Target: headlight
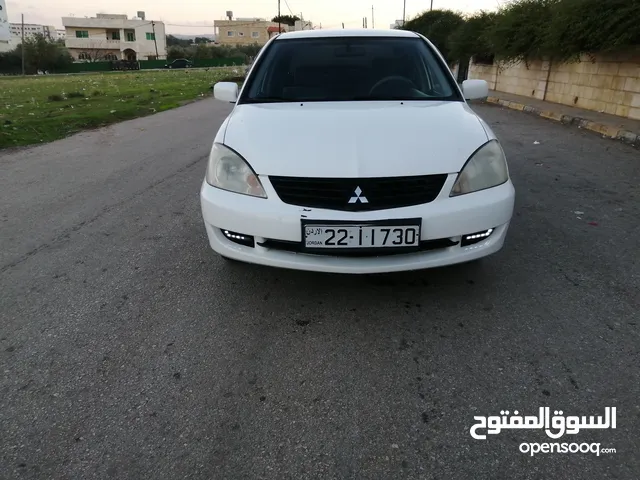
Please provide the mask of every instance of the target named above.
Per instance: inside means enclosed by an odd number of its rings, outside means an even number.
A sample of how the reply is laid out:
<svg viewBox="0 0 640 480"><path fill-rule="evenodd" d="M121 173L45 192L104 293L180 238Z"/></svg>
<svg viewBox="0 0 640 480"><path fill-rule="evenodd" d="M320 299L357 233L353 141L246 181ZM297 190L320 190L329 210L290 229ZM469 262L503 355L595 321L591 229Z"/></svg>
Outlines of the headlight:
<svg viewBox="0 0 640 480"><path fill-rule="evenodd" d="M219 143L214 143L209 158L206 174L206 180L208 184L218 188L242 194L264 198L268 198L258 178L246 161L231 149Z"/></svg>
<svg viewBox="0 0 640 480"><path fill-rule="evenodd" d="M459 174L449 196L457 196L493 187L506 182L509 177L508 169L504 153L498 141L496 140L491 140L476 151L467 162Z"/></svg>

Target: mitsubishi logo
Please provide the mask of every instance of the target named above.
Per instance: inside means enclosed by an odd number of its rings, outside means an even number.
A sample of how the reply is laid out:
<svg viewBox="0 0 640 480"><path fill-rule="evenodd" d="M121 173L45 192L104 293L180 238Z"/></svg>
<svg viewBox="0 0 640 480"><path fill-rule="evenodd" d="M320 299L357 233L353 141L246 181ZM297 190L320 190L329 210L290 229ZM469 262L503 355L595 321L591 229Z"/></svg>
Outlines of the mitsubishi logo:
<svg viewBox="0 0 640 480"><path fill-rule="evenodd" d="M359 201L362 203L368 203L368 199L363 195L362 196L362 191L360 187L359 186L355 189L354 194L356 196L352 196L349 200L349 204L357 203Z"/></svg>

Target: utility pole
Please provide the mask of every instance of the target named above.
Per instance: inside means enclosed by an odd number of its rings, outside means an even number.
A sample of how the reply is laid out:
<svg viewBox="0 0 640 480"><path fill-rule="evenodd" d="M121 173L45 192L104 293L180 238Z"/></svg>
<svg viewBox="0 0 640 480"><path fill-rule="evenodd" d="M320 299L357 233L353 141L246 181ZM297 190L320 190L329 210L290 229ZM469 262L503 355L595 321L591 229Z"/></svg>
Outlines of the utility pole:
<svg viewBox="0 0 640 480"><path fill-rule="evenodd" d="M403 18L402 25L404 29L406 17L406 0L404 0L403 13Z"/></svg>
<svg viewBox="0 0 640 480"><path fill-rule="evenodd" d="M372 29L376 28L375 27L374 14L374 7L372 4Z"/></svg>
<svg viewBox="0 0 640 480"><path fill-rule="evenodd" d="M281 32L281 13L280 8L281 2L282 1L278 0L278 36Z"/></svg>
<svg viewBox="0 0 640 480"><path fill-rule="evenodd" d="M433 0L431 0L430 5L430 11L434 10L433 9Z"/></svg>
<svg viewBox="0 0 640 480"><path fill-rule="evenodd" d="M21 28L21 32L22 40L21 46L22 68L22 76L25 76L25 47L24 43L25 37L24 18L24 14L22 14Z"/></svg>
<svg viewBox="0 0 640 480"><path fill-rule="evenodd" d="M346 28L344 27L344 23L342 23L342 29Z"/></svg>
<svg viewBox="0 0 640 480"><path fill-rule="evenodd" d="M305 28L305 27L303 19L303 15L301 11L300 15L301 29L304 30Z"/></svg>
<svg viewBox="0 0 640 480"><path fill-rule="evenodd" d="M152 24L153 36L155 46L156 54L156 60L160 59L159 58L158 48L157 43L155 31L155 22L153 21L150 23Z"/></svg>

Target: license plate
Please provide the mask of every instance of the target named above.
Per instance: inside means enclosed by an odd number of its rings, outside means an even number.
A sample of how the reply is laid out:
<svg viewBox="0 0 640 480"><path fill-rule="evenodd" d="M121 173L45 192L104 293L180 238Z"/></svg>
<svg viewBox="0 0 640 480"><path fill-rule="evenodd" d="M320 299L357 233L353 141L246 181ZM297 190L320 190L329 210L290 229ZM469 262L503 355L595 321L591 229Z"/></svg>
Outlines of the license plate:
<svg viewBox="0 0 640 480"><path fill-rule="evenodd" d="M396 248L405 249L418 247L420 240L420 222L406 220L401 222L367 223L307 223L303 225L303 240L305 248L310 249L375 249Z"/></svg>

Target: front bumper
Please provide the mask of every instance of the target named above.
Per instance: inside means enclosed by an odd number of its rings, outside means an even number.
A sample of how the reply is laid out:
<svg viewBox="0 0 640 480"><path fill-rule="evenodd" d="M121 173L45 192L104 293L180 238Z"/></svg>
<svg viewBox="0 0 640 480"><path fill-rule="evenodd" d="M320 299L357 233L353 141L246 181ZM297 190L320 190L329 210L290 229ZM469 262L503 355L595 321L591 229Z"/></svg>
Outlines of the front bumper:
<svg viewBox="0 0 640 480"><path fill-rule="evenodd" d="M269 198L263 199L237 194L218 189L203 182L200 195L203 217L211 248L221 255L245 262L284 268L324 272L362 274L425 269L471 261L497 252L503 245L514 208L515 191L510 181L497 187L453 198L448 197L456 177L450 174L438 198L427 204L379 211L359 212L348 212L301 207L286 204L281 201L266 177L259 177ZM459 242L455 246L420 252L394 255L351 257L309 254L262 247L258 245L268 239L295 242L302 242L301 219L364 221L411 218L423 218L421 240L450 239ZM255 237L256 244L253 248L237 244L224 237L220 228ZM459 244L461 236L490 229L494 232L483 241L466 247Z"/></svg>

